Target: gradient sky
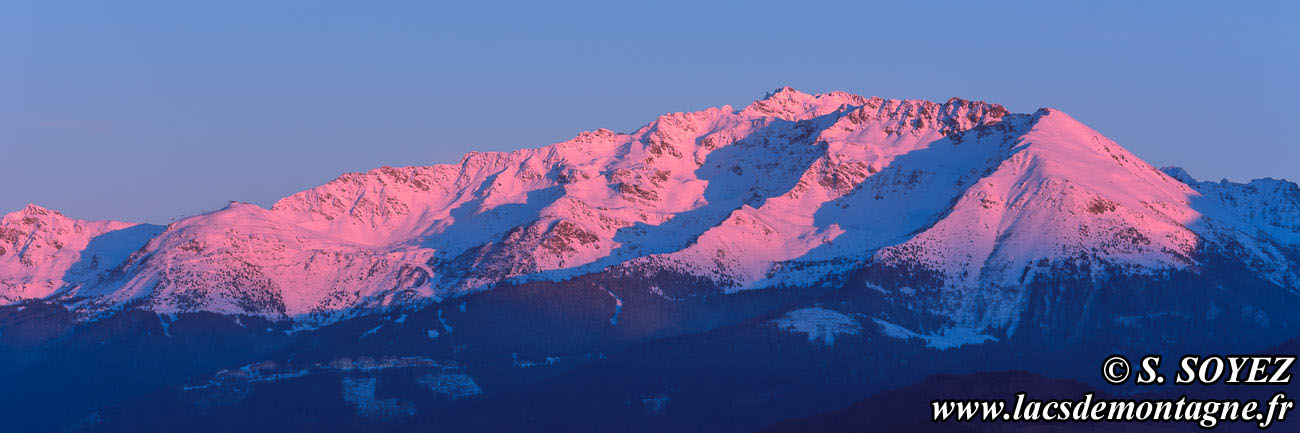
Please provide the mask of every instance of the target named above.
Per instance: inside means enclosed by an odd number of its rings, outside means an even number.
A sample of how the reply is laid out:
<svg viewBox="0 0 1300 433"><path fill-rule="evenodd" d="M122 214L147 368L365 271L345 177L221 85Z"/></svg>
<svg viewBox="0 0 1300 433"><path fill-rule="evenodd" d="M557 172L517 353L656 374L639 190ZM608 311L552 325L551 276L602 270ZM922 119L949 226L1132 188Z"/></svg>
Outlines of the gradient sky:
<svg viewBox="0 0 1300 433"><path fill-rule="evenodd" d="M260 0L247 2L9 1L0 4L0 214L34 202L79 218L157 222L222 207L230 199L269 205L277 198L328 181L343 172L386 166L455 162L468 150L505 150L546 145L599 127L628 132L664 113L725 105L741 106L784 84L809 93L843 90L870 96L943 100L953 96L998 102L1019 113L1046 106L1062 109L1156 165L1180 165L1200 179L1278 177L1300 180L1300 136L1294 132L1300 113L1300 2L944 2L820 3L795 7L761 2L595 2L587 4L544 2L345 2Z"/></svg>

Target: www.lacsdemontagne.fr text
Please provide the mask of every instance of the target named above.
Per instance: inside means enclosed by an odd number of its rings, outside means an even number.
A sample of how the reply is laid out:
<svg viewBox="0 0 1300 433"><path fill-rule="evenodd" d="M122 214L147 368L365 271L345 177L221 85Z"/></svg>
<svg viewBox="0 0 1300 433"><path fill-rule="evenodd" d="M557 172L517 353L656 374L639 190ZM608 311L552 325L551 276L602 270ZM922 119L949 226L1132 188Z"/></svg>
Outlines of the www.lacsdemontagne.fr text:
<svg viewBox="0 0 1300 433"><path fill-rule="evenodd" d="M1030 400L1026 393L1017 393L1010 411L1005 400L932 400L932 420L936 422L1140 422L1195 422L1204 429L1214 428L1221 422L1250 422L1262 429L1268 428L1285 419L1295 403L1283 393L1277 393L1266 401L1254 400L1195 400L1184 396L1174 400L1098 400L1091 391L1074 400Z"/></svg>

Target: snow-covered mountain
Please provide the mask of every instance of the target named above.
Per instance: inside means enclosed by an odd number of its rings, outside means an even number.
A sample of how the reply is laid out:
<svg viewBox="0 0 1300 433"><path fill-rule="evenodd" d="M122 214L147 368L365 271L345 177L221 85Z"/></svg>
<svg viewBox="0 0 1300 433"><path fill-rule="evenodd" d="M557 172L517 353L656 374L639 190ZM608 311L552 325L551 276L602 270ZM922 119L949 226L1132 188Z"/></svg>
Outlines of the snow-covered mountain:
<svg viewBox="0 0 1300 433"><path fill-rule="evenodd" d="M669 114L627 134L600 129L551 146L504 153L471 153L456 164L381 169L351 174L280 200L268 209L241 202L164 226L72 219L34 205L0 218L0 387L16 397L0 403L0 415L25 431L231 431L255 425L284 430L483 430L490 431L672 429L691 424L701 431L743 431L845 405L935 374L1014 369L1096 383L1096 363L1114 353L1259 353L1300 333L1300 187L1288 181L1200 182L1178 168L1157 169L1057 109L1017 115L987 102L888 100L837 92L812 96L784 87L747 107Z"/></svg>
<svg viewBox="0 0 1300 433"><path fill-rule="evenodd" d="M88 221L69 218L58 212L35 205L29 205L23 209L3 216L0 220L0 302L7 304L27 299L44 298L57 295L64 288L96 278L115 267L150 237L157 234L160 227L115 221Z"/></svg>
<svg viewBox="0 0 1300 433"><path fill-rule="evenodd" d="M206 311L318 323L365 311L439 301L507 283L564 279L597 272L632 274L672 273L704 281L716 292L839 285L863 267L889 269L924 279L936 294L924 309L971 329L1014 327L1024 303L1024 284L1066 268L1099 278L1114 273L1155 276L1198 268L1207 257L1228 257L1289 291L1300 286L1300 189L1294 183L1268 179L1245 184L1197 182L1180 169L1159 170L1068 115L1052 109L1017 115L996 104L955 99L944 102L871 98L840 92L810 95L786 87L741 109L725 107L665 115L628 134L599 129L540 149L468 154L457 164L376 169L352 174L282 199L268 209L241 203L174 222L166 227L73 220L35 206L5 216L0 225L0 303L42 298L72 306L86 317L131 307L166 313ZM871 287L904 297L917 287L881 282Z"/></svg>

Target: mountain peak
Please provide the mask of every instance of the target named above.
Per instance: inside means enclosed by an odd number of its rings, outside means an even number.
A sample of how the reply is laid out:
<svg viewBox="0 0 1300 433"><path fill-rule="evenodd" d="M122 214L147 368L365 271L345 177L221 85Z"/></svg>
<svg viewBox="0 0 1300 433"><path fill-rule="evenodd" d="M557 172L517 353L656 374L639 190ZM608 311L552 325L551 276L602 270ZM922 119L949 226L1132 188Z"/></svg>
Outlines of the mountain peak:
<svg viewBox="0 0 1300 433"><path fill-rule="evenodd" d="M229 200L227 204L222 210L233 209L250 209L254 208L260 210L266 210L262 208L262 207L252 203L242 201L234 200ZM386 166L384 168L392 168Z"/></svg>
<svg viewBox="0 0 1300 433"><path fill-rule="evenodd" d="M20 211L22 214L32 216L41 216L53 214L54 215L63 216L60 212L43 207L34 203L29 203Z"/></svg>
<svg viewBox="0 0 1300 433"><path fill-rule="evenodd" d="M608 139L620 134L607 128L599 128L593 131L582 131L572 140L583 143L589 143L593 141Z"/></svg>
<svg viewBox="0 0 1300 433"><path fill-rule="evenodd" d="M790 121L804 120L833 112L845 106L862 106L869 100L861 96L845 92L833 92L821 94L807 94L785 86L748 105L738 113L756 117L774 117Z"/></svg>
<svg viewBox="0 0 1300 433"><path fill-rule="evenodd" d="M764 96L763 100L772 99L780 96L789 97L796 96L798 95L809 96L807 93L800 92L793 88L789 86L782 86L768 93Z"/></svg>
<svg viewBox="0 0 1300 433"><path fill-rule="evenodd" d="M1176 166L1167 166L1159 168L1161 171L1173 178L1188 184L1195 183L1196 181L1184 168Z"/></svg>
<svg viewBox="0 0 1300 433"><path fill-rule="evenodd" d="M36 221L45 220L50 218L65 219L64 215L57 211L46 208L33 203L27 205L21 209L7 214L3 216L3 222L20 222L25 224L29 224Z"/></svg>

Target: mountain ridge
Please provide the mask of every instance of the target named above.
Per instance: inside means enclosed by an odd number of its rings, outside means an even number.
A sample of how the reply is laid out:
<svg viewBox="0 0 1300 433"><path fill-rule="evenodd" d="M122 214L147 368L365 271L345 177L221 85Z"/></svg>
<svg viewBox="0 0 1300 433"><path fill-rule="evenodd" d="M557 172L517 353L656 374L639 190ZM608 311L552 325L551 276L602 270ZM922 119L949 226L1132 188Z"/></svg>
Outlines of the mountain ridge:
<svg viewBox="0 0 1300 433"><path fill-rule="evenodd" d="M1294 292L1298 280L1294 267L1300 228L1285 219L1295 212L1295 183L1207 184L1180 172L1164 173L1057 109L1017 115L996 104L953 98L945 102L868 98L843 92L809 95L785 86L740 109L725 107L664 115L628 134L599 129L550 146L506 152L470 152L456 164L379 168L363 173L346 173L325 184L284 197L268 208L234 202L222 210L187 217L118 242L131 253L112 255L77 278L66 278L65 258L48 267L25 266L0 253L0 300L53 299L89 313L141 307L165 314L198 311L327 322L353 313L434 302L514 281L557 280L612 269L634 272L666 271L708 280L723 292L841 282L862 265L925 270L941 293L934 311L970 328L1011 328L1024 295L1013 288L1039 273L1041 260L1106 263L1128 272L1149 274L1197 266L1200 250L1217 244ZM38 231L6 216L6 230L18 234ZM1265 193L1292 201L1255 199ZM0 247L17 248L17 234ZM120 231L137 225L107 223ZM905 292L917 287L880 287Z"/></svg>

